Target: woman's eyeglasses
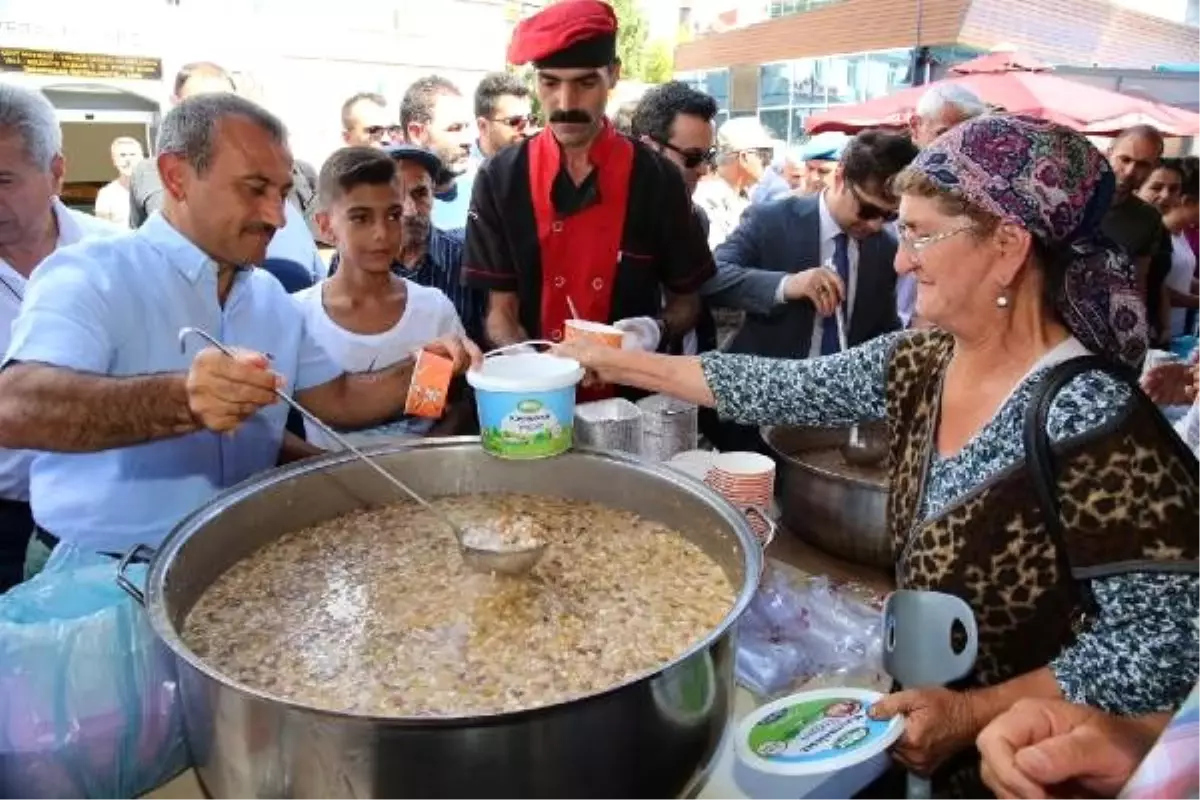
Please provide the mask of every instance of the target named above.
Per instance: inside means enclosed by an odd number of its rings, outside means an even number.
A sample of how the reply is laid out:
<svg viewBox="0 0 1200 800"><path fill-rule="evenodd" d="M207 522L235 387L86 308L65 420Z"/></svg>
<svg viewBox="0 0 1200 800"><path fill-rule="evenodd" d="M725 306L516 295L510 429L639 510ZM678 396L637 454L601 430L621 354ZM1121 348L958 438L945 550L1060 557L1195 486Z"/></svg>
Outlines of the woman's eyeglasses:
<svg viewBox="0 0 1200 800"><path fill-rule="evenodd" d="M864 222L879 220L886 222L894 222L898 216L897 211L881 208L865 199L854 184L846 182L859 207L857 215Z"/></svg>
<svg viewBox="0 0 1200 800"><path fill-rule="evenodd" d="M659 145L678 154L682 157L685 168L690 169L695 169L703 164L711 166L715 163L717 155L717 148L711 146L708 150L688 149L679 148L667 141L654 137L650 137Z"/></svg>
<svg viewBox="0 0 1200 800"><path fill-rule="evenodd" d="M897 226L897 231L900 243L915 255L919 255L922 251L935 244L949 239L974 228L974 224L968 224L941 232L921 236L915 235L909 226L902 223Z"/></svg>

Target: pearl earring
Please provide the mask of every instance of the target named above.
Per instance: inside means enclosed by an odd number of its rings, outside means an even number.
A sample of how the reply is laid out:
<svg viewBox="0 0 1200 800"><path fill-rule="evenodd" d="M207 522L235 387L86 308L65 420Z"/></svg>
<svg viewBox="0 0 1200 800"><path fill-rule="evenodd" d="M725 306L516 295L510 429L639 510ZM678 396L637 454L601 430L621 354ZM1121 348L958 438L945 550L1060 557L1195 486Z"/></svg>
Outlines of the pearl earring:
<svg viewBox="0 0 1200 800"><path fill-rule="evenodd" d="M1009 299L1007 294L1000 294L996 299L996 306L999 308L1004 309L1008 308L1009 304Z"/></svg>

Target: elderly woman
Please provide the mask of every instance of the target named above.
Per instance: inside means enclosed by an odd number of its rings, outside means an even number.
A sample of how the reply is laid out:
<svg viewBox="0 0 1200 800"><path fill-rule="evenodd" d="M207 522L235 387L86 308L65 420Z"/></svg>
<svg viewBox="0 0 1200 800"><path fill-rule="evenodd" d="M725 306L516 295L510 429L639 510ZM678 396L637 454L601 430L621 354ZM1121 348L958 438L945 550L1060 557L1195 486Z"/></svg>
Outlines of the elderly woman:
<svg viewBox="0 0 1200 800"><path fill-rule="evenodd" d="M918 280L917 312L937 329L888 335L838 355L797 362L712 353L696 358L676 358L569 344L559 350L581 360L599 379L681 396L743 423L840 426L886 419L890 453L890 518L898 586L955 593L973 606L979 626L979 656L973 673L956 689L903 690L877 705L873 714L908 717L894 754L909 767L926 775L944 764L934 788L977 797L982 791L972 742L983 726L1021 697L1063 698L1123 714L1169 709L1184 699L1197 677L1197 462L1120 370L1103 370L1103 364L1139 364L1145 351L1145 324L1129 261L1095 232L1113 191L1113 176L1102 155L1077 133L1033 119L985 115L939 137L896 181L901 203L896 270ZM1053 476L1026 463L1023 434L1027 410L1049 370L1090 353L1102 356L1062 385L1034 430L1053 442ZM1052 518L1037 499L1037 473L1058 505Z"/></svg>

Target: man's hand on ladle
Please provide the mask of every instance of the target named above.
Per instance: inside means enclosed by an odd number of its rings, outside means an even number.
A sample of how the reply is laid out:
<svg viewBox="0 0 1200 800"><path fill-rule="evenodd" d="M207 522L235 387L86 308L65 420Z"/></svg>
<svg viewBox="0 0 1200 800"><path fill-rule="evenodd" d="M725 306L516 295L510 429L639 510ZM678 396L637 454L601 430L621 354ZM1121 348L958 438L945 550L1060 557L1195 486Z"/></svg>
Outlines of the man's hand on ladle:
<svg viewBox="0 0 1200 800"><path fill-rule="evenodd" d="M208 430L221 433L233 431L260 409L278 401L273 389L282 386L283 378L269 368L269 360L265 355L252 351L234 348L234 357L227 356L215 348L205 348L196 355L186 377L186 382L189 410L198 423Z"/></svg>

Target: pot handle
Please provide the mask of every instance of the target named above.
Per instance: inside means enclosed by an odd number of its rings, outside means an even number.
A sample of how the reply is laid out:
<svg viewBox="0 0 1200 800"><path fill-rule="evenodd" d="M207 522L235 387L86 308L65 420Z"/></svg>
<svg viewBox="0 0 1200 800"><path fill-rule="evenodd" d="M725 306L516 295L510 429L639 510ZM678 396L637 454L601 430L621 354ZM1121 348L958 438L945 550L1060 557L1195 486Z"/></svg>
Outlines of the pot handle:
<svg viewBox="0 0 1200 800"><path fill-rule="evenodd" d="M754 505L742 506L742 513L748 517L752 515L758 516L766 526L766 533L760 537L760 544L765 549L773 540L777 532L778 526L771 518L768 510L760 506Z"/></svg>
<svg viewBox="0 0 1200 800"><path fill-rule="evenodd" d="M136 586L125 573L131 564L138 561L149 561L156 553L155 549L145 544L138 544L129 551L120 559L117 569L116 584L142 606L145 607L145 596L144 591Z"/></svg>

